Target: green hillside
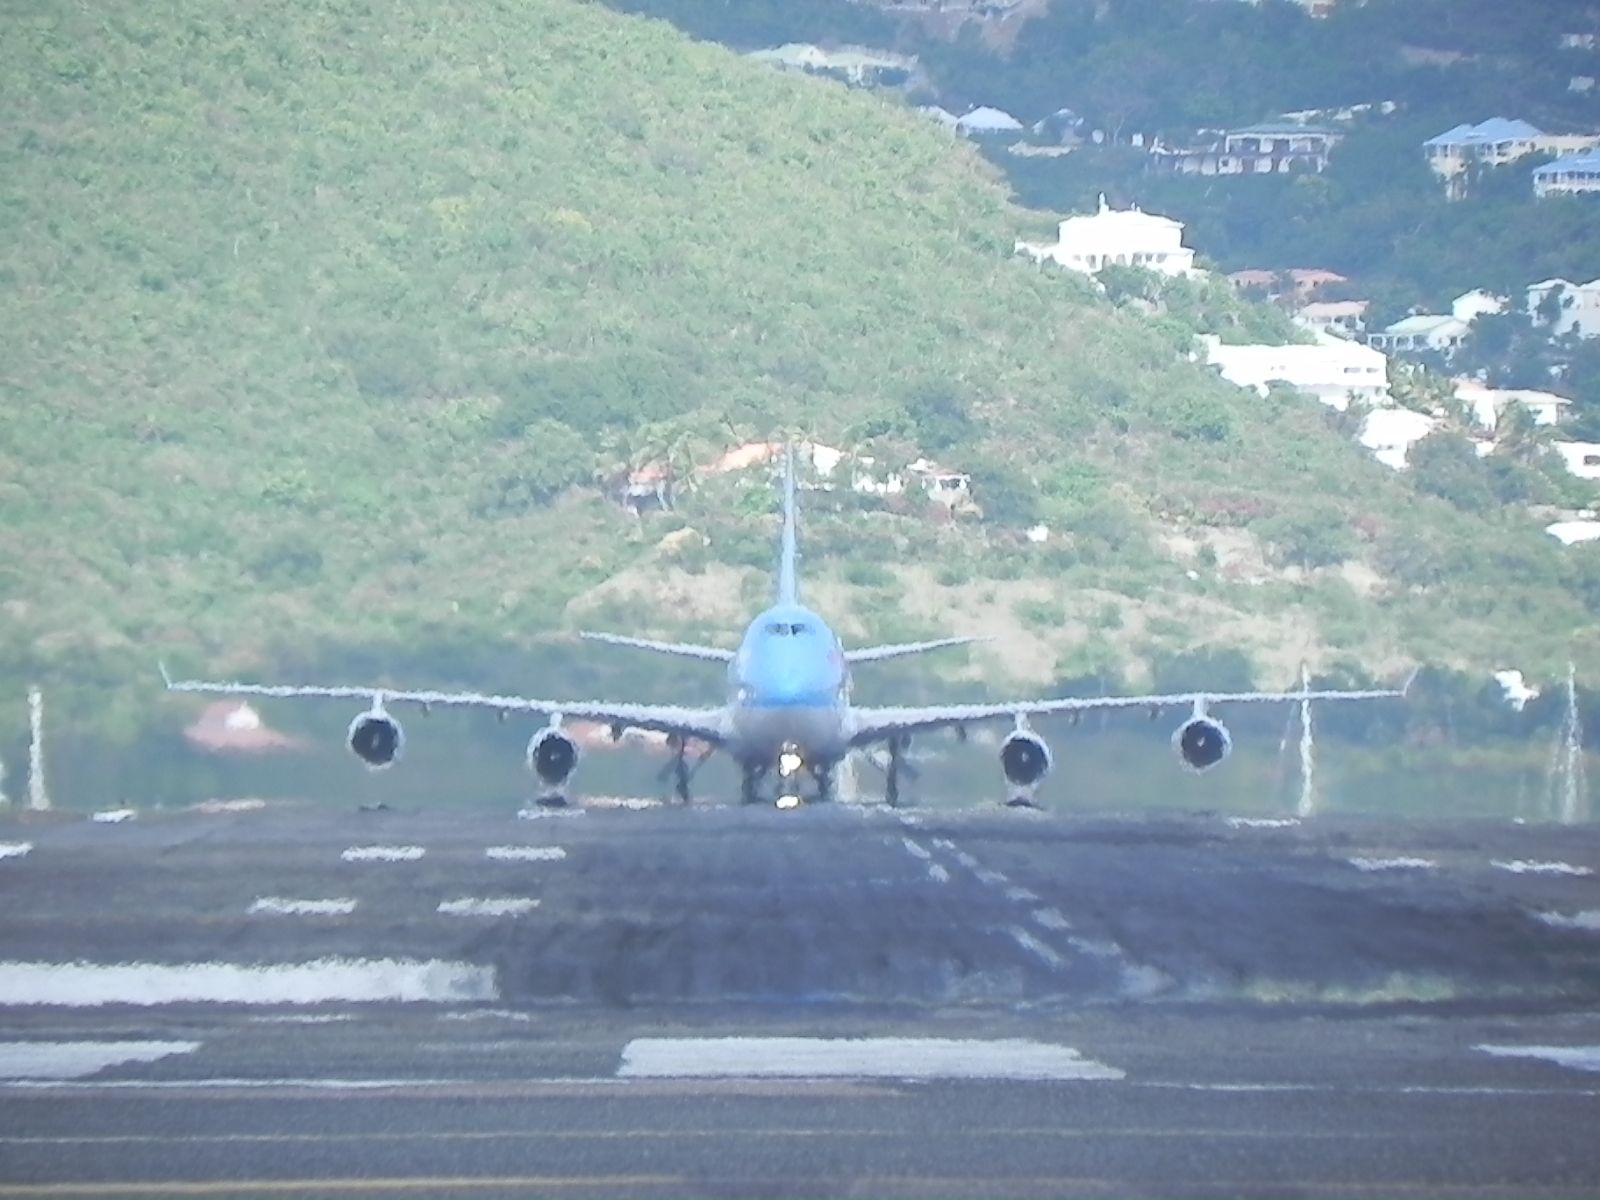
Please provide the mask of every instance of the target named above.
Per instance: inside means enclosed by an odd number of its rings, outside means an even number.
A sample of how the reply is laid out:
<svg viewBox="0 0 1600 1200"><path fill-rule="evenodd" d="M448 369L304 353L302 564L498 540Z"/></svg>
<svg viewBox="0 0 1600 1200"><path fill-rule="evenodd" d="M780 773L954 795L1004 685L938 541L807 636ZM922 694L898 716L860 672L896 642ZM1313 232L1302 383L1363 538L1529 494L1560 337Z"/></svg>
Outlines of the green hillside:
<svg viewBox="0 0 1600 1200"><path fill-rule="evenodd" d="M966 668L996 685L1108 669L1139 679L1152 659L1205 645L1238 647L1274 683L1298 660L1384 673L1412 660L1547 669L1564 660L1600 592L1521 514L1467 514L1374 464L1313 402L1243 395L1187 361L1192 331L1246 321L1234 302L1204 287L1159 318L1097 300L1084 282L1016 260L1012 241L1043 231L1050 218L1011 209L991 167L931 123L872 96L773 72L653 23L566 1L210 5L112 1L8 16L0 58L0 326L7 334L0 374L0 666L143 699L157 652L186 667L276 673L297 666L422 661L427 646L451 647L456 677L490 673L548 633L606 619L671 633L711 630L748 607L768 558L766 499L721 480L682 496L678 513L638 522L601 498L592 481L633 460L704 461L741 439L785 435L930 453L973 472L988 520L948 527L919 514L812 513L805 534L815 594L852 634L984 629L1002 636ZM661 536L687 523L712 538L705 556L661 551ZM1040 547L1019 536L1036 519L1058 532ZM670 606L638 610L660 589Z"/></svg>

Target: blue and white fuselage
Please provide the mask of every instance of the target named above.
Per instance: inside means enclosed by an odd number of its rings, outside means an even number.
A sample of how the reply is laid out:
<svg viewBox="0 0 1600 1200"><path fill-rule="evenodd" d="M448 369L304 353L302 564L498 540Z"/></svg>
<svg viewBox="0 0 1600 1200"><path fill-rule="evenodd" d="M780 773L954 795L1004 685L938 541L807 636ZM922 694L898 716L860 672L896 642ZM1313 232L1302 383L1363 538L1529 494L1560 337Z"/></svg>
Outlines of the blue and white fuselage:
<svg viewBox="0 0 1600 1200"><path fill-rule="evenodd" d="M809 769L840 761L848 749L849 673L842 642L819 615L796 602L780 602L757 616L747 628L729 668L731 730L723 750L747 769L761 769L775 763L783 752L797 753Z"/></svg>

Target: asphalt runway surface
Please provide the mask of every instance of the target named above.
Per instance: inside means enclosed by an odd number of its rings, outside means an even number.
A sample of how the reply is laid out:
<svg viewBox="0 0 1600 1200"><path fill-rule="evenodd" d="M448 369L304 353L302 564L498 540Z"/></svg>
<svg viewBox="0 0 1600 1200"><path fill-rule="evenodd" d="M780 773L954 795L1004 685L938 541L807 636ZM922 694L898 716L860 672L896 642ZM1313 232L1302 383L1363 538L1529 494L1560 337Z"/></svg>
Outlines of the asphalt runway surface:
<svg viewBox="0 0 1600 1200"><path fill-rule="evenodd" d="M516 1196L1595 1195L1600 1181L1600 829L1501 824L1411 825L1343 819L1251 823L1212 815L1109 818L992 810L650 808L541 815L282 808L142 814L114 823L64 816L0 818L0 1196Z"/></svg>

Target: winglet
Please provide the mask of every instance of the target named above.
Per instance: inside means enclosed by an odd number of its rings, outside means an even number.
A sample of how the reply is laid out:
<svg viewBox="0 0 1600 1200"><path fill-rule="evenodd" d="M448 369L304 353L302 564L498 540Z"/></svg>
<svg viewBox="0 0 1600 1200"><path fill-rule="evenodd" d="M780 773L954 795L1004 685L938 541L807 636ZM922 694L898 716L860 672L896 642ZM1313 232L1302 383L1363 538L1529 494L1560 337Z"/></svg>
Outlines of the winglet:
<svg viewBox="0 0 1600 1200"><path fill-rule="evenodd" d="M164 663L164 661L158 660L158 667L166 688L171 691L173 685L173 680Z"/></svg>
<svg viewBox="0 0 1600 1200"><path fill-rule="evenodd" d="M782 526L777 591L777 604L796 605L799 601L797 569L795 454L792 444L785 444Z"/></svg>
<svg viewBox="0 0 1600 1200"><path fill-rule="evenodd" d="M1416 666L1411 672L1406 679L1399 694L1403 698L1408 698L1412 686L1420 674L1421 666Z"/></svg>

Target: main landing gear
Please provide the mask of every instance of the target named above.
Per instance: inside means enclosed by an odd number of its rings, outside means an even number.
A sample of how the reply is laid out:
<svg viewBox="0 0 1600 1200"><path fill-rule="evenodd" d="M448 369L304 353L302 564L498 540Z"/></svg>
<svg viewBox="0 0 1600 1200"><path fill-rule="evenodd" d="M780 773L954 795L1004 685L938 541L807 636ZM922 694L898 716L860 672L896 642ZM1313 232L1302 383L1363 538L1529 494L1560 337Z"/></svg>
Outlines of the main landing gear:
<svg viewBox="0 0 1600 1200"><path fill-rule="evenodd" d="M681 805L688 805L691 801L691 786L694 776L715 751L715 745L708 744L690 761L686 739L673 735L668 738L668 746L672 754L672 760L658 773L658 780L663 781L671 777L675 799Z"/></svg>

